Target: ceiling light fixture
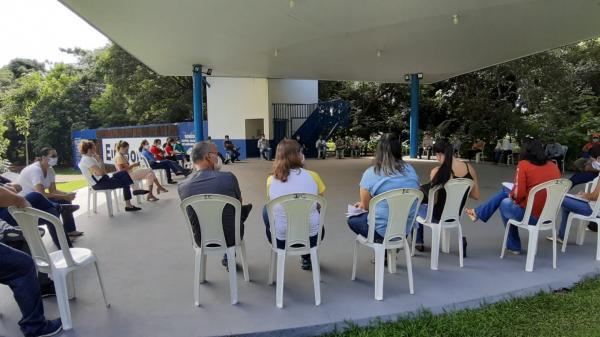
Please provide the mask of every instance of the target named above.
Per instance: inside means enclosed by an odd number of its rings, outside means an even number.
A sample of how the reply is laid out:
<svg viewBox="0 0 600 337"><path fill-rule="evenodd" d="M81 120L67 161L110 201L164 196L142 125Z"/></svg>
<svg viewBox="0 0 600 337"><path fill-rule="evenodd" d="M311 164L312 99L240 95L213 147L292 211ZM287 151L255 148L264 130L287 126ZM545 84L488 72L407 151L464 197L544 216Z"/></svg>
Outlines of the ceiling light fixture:
<svg viewBox="0 0 600 337"><path fill-rule="evenodd" d="M455 25L459 23L459 16L458 14L454 14L453 16L452 14L452 21L454 25L455 23Z"/></svg>
<svg viewBox="0 0 600 337"><path fill-rule="evenodd" d="M274 53L274 57L278 57L279 53L278 49L275 49Z"/></svg>
<svg viewBox="0 0 600 337"><path fill-rule="evenodd" d="M382 54L382 50L378 49L377 50L376 54L378 58L380 58Z"/></svg>
<svg viewBox="0 0 600 337"><path fill-rule="evenodd" d="M295 6L295 2L294 0L290 0L289 2L289 6L290 8L294 8Z"/></svg>

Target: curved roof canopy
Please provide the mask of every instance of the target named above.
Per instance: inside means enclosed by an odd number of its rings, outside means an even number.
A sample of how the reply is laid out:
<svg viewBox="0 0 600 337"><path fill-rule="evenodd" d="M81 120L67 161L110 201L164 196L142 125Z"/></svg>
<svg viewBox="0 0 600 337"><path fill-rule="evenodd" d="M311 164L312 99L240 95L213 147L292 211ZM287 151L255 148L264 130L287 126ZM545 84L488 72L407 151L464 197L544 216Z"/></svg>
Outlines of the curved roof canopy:
<svg viewBox="0 0 600 337"><path fill-rule="evenodd" d="M191 75L193 64L197 63L214 69L213 74L219 76L377 81L386 82L401 82L407 73L424 73L423 83L431 83L496 64L600 35L600 0L277 0L59 0L152 69L163 75Z"/></svg>

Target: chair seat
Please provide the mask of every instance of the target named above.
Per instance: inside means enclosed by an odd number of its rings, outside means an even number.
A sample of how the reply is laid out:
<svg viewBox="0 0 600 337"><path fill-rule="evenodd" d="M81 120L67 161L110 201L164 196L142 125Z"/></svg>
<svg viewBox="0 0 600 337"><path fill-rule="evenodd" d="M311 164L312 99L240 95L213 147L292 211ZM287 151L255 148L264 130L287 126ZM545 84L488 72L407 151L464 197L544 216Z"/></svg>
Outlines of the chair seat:
<svg viewBox="0 0 600 337"><path fill-rule="evenodd" d="M75 263L79 265L83 265L95 260L95 256L91 250L86 248L70 248L71 254ZM67 264L62 251L54 251L48 255L57 269L62 269L67 268ZM38 261L38 267L47 268L48 264Z"/></svg>
<svg viewBox="0 0 600 337"><path fill-rule="evenodd" d="M375 244L383 244L379 242L369 243L367 239L367 238L359 234L356 236L356 240L363 245L373 248ZM391 241L395 243L388 242L386 245L386 249L388 249L403 248L404 246L405 240L399 240L395 241Z"/></svg>

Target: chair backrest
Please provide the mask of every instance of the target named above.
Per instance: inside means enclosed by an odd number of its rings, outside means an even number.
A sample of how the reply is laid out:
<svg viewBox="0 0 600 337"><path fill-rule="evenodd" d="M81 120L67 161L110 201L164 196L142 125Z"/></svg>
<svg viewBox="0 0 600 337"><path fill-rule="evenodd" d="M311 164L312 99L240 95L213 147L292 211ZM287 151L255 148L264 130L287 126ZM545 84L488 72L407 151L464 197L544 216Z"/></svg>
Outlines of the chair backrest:
<svg viewBox="0 0 600 337"><path fill-rule="evenodd" d="M38 228L39 220L43 220L49 226L54 226L65 261L68 267L76 265L71 254L63 225L59 219L53 215L30 207L24 208L18 208L13 206L8 208L8 211L18 224L30 249L33 258L40 271L47 272L53 267L48 251L43 242Z"/></svg>
<svg viewBox="0 0 600 337"><path fill-rule="evenodd" d="M566 154L568 150L568 146L564 145L561 146L561 147L563 151L563 158L566 158Z"/></svg>
<svg viewBox="0 0 600 337"><path fill-rule="evenodd" d="M16 174L18 173L8 171L1 174L1 176L11 181L16 183L18 181L19 175L20 174Z"/></svg>
<svg viewBox="0 0 600 337"><path fill-rule="evenodd" d="M474 184L473 180L465 178L456 178L448 180L443 186L436 186L431 188L429 192L428 199L429 201L426 222L433 222L433 212L437 193L443 188L446 193L446 198L442 213L438 222L443 226L445 225L449 226L454 225L459 223L462 212L461 208L464 197L469 194Z"/></svg>
<svg viewBox="0 0 600 337"><path fill-rule="evenodd" d="M228 196L216 194L199 194L186 198L181 202L180 207L189 226L188 227L191 233L192 243L194 247L210 250L221 250L227 247L223 226L222 218L223 210L227 204L234 207L235 213L235 245L239 245L241 241L240 229L241 215L241 204L239 200ZM198 220L201 238L200 247L194 238L191 221L187 211L189 206L192 209Z"/></svg>
<svg viewBox="0 0 600 337"><path fill-rule="evenodd" d="M140 167L143 168L151 168L149 163L147 159L141 154L143 153L138 153L139 163L140 161Z"/></svg>
<svg viewBox="0 0 600 337"><path fill-rule="evenodd" d="M306 193L295 193L293 194L283 195L268 202L266 206L269 220L273 248L277 249L276 240L276 230L275 219L273 215L273 208L276 206L281 206L285 213L287 219L286 240L286 251L308 251L310 248L311 215L315 207L315 204L320 206L319 213L319 225L317 241L317 247L321 240L322 228L324 224L327 204L325 198L320 196Z"/></svg>
<svg viewBox="0 0 600 337"><path fill-rule="evenodd" d="M586 183L585 185L584 192L589 193L591 193L596 187L598 183L600 177L600 173L599 176L590 182Z"/></svg>
<svg viewBox="0 0 600 337"><path fill-rule="evenodd" d="M369 204L368 225L368 231L367 242L374 243L376 212L375 212L377 205L381 202L387 202L388 208L388 220L383 242L384 245L395 244L402 240L406 240L406 229L408 224L411 228L416 218L416 214L423 198L423 193L417 189L394 189L378 195L371 199ZM412 212L412 223L408 223Z"/></svg>
<svg viewBox="0 0 600 337"><path fill-rule="evenodd" d="M556 220L563 201L566 194L573 184L569 179L555 179L535 186L530 190L522 223L528 223L532 213L534 201L537 194L543 191L546 191L546 200L543 208L538 220L537 225L539 229L547 229L556 225Z"/></svg>
<svg viewBox="0 0 600 337"><path fill-rule="evenodd" d="M587 183L586 186L585 193L589 193L593 192L596 188L598 184L598 182L600 178L600 174L599 173L599 177L595 178L592 182ZM590 214L590 217L594 218L595 217L599 217L600 215L600 197L599 200L595 201L593 206L592 207L592 214Z"/></svg>
<svg viewBox="0 0 600 337"><path fill-rule="evenodd" d="M92 174L89 169L81 167L81 166L79 163L78 166L81 172L89 186L92 186L96 184L95 180L93 179Z"/></svg>

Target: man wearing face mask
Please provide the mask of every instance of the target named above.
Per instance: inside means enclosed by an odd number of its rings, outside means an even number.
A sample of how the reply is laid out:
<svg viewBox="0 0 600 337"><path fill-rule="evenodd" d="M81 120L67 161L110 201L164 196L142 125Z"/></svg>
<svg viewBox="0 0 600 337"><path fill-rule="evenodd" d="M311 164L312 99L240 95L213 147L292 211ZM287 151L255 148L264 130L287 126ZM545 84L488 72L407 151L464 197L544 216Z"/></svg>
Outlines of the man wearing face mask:
<svg viewBox="0 0 600 337"><path fill-rule="evenodd" d="M179 195L181 200L199 194L217 194L224 195L238 199L242 203L242 197L238 181L236 177L233 173L229 172L220 171L222 163L215 144L203 141L194 145L192 152L192 161L197 171L188 176L186 180L179 184L178 189ZM235 245L235 210L231 205L227 205L223 210L223 228L226 242L229 247ZM187 210L191 222L195 241L200 247L200 232L198 219L194 211L190 207ZM242 205L241 216L241 232L242 238L244 233L244 222L247 218L252 208L252 204ZM227 258L224 256L222 263L227 267Z"/></svg>
<svg viewBox="0 0 600 337"><path fill-rule="evenodd" d="M83 235L83 232L77 231L74 219L73 214L80 206L70 204L75 198L76 193L70 193L61 191L56 188L55 173L53 167L57 165L58 159L57 151L49 147L45 147L39 150L38 156L38 160L23 169L20 173L18 183L22 188L20 195L23 196L33 192L38 192L52 202L60 204L60 212L66 232L71 239Z"/></svg>
<svg viewBox="0 0 600 337"><path fill-rule="evenodd" d="M571 181L573 186L586 183L591 181L597 177L600 172L600 160L599 162L600 154L600 142L599 144L592 146L589 151L589 157L584 164L582 172L578 172L569 178Z"/></svg>

